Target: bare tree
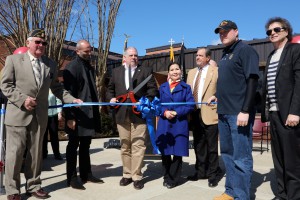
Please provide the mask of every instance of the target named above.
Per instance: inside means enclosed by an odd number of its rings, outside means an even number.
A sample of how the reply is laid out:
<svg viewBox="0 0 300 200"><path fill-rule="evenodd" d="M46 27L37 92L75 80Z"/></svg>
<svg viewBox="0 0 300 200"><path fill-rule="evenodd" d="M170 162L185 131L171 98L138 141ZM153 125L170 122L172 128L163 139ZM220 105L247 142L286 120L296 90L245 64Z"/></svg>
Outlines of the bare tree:
<svg viewBox="0 0 300 200"><path fill-rule="evenodd" d="M98 27L99 40L98 41L98 61L97 59L99 76L97 80L97 86L98 90L100 93L100 99L104 100L105 92L105 83L107 68L107 64L106 66L109 51L112 37L113 35L115 24L119 8L122 2L122 0L97 0Z"/></svg>
<svg viewBox="0 0 300 200"><path fill-rule="evenodd" d="M73 6L76 0L6 0L2 0L0 6L0 38L10 54L11 54L14 49L25 45L28 34L31 29L38 28L44 28L49 41L49 45L47 49L47 55L59 63L62 61L62 50L69 27ZM80 16L80 13L77 18Z"/></svg>
<svg viewBox="0 0 300 200"><path fill-rule="evenodd" d="M25 46L25 44L29 31L34 28L44 28L48 37L49 45L47 49L47 55L59 63L63 62L62 52L65 42L67 31L71 32L70 41L75 30L79 29L81 33L81 37L93 41L92 45L98 44L96 55L97 60L95 63L97 67L98 76L96 85L99 93L99 96L103 101L105 76L107 71L106 65L117 16L122 0L3 0L0 4L0 39L9 52L10 55L14 49L21 46ZM97 20L93 20L97 11ZM92 8L94 12L89 12ZM93 30L94 26L98 28Z"/></svg>

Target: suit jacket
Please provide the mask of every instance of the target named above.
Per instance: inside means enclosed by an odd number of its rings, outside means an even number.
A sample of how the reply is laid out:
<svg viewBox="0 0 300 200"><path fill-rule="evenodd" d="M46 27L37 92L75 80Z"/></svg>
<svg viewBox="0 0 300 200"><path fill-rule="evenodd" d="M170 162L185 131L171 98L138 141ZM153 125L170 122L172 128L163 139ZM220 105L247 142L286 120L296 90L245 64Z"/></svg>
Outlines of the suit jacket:
<svg viewBox="0 0 300 200"><path fill-rule="evenodd" d="M47 125L48 115L48 98L49 88L51 89L53 94L67 103L71 103L74 99L67 91L63 90L63 86L57 80L57 74L56 63L45 56L41 57L45 67L42 81L40 89L37 86L31 62L28 54L21 54L11 55L6 58L5 67L4 66L1 82L1 89L3 93L8 99L8 103L6 108L5 123L6 125L15 126L27 126L31 122L34 115L35 115L41 127L41 130L45 130ZM36 98L37 105L34 110L30 111L26 110L23 104L28 96Z"/></svg>
<svg viewBox="0 0 300 200"><path fill-rule="evenodd" d="M213 65L209 65L205 80L201 102L207 102L208 98L216 94L216 87L218 76L218 69L217 67ZM201 114L203 122L207 125L217 124L218 122L217 107L217 105L208 106L202 104L201 109ZM188 72L187 82L191 87L193 92L193 83L198 70L197 67L192 69Z"/></svg>
<svg viewBox="0 0 300 200"><path fill-rule="evenodd" d="M106 95L107 101L109 101L113 98L128 93L125 82L125 67L121 65L120 67L114 68L108 85L108 89ZM134 96L137 101L143 96L147 97L151 102L158 92L156 84L154 77L152 77ZM145 119L142 119L141 115L137 115L132 112L131 106L120 106L116 111L116 123L123 123L125 120L126 112L129 112L130 120L131 118L132 123L145 123ZM135 70L135 72L132 78L133 88L137 86L152 73L152 69L148 67L138 66Z"/></svg>
<svg viewBox="0 0 300 200"><path fill-rule="evenodd" d="M275 91L280 114L283 124L284 124L289 114L292 114L300 116L300 44L295 44L287 43L284 48L281 55L278 66L277 71L275 82ZM262 96L262 111L261 115L263 122L269 121L269 105L267 105L267 87L267 75L268 67L270 63L271 56L272 56L274 52L273 50L268 57L265 71L263 79Z"/></svg>
<svg viewBox="0 0 300 200"><path fill-rule="evenodd" d="M64 82L64 86L67 91L76 98L78 98L86 102L99 102L95 81L96 76L95 69L90 65L89 61L84 60L77 55L76 58L69 63L66 67L63 74ZM78 129L78 136L91 136L95 135L95 131L100 133L100 118L99 107L87 106L77 107L79 108L74 107L68 108L64 108L66 120L66 122L69 120L76 120L76 124ZM93 94L96 95L93 100Z"/></svg>

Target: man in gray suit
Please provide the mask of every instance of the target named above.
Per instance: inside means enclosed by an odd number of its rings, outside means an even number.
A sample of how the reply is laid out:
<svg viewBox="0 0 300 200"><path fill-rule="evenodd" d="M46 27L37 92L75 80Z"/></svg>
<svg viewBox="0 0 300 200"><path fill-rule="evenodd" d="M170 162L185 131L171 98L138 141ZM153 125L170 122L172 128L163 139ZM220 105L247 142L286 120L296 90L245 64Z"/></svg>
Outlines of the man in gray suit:
<svg viewBox="0 0 300 200"><path fill-rule="evenodd" d="M5 122L7 133L6 137L5 184L7 199L21 199L20 190L20 175L22 164L22 158L26 148L28 149L26 154L24 174L26 179L26 194L34 196L40 199L44 199L51 196L41 188L41 181L40 177L42 165L42 147L43 139L47 124L48 94L49 88L52 90L53 94L66 103L81 103L82 101L70 95L57 80L57 71L55 62L43 55L47 44L45 40L45 32L41 29L36 29L31 32L26 42L28 49L28 53L8 56L6 60L1 81L1 89L3 93L8 99L7 108L5 118Z"/></svg>

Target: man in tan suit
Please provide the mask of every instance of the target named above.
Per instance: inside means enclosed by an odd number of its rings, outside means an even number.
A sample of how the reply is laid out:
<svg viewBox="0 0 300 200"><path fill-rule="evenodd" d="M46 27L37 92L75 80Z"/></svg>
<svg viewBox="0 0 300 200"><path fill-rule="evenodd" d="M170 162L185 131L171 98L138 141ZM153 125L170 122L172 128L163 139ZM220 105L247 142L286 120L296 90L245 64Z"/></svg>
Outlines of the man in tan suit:
<svg viewBox="0 0 300 200"><path fill-rule="evenodd" d="M28 48L28 52L24 54L19 54L8 56L6 60L1 81L1 90L8 100L5 118L6 134L5 186L7 199L21 199L20 190L20 175L22 164L22 158L26 148L27 150L24 173L26 180L26 193L40 199L44 199L51 196L41 188L41 181L40 177L42 165L42 147L43 139L47 124L48 116L48 92L50 88L55 96L67 103L81 103L82 101L73 97L67 92L63 90L63 86L57 81L57 73L56 64L43 54L48 43L45 40L45 32L41 29L36 29L31 32L26 42Z"/></svg>
<svg viewBox="0 0 300 200"><path fill-rule="evenodd" d="M218 176L221 172L218 159L218 117L216 112L217 106L213 105L209 106L204 104L197 104L196 109L191 115L191 124L193 128L194 148L196 156L196 161L195 166L196 172L193 176L188 176L188 180L195 181L199 179L208 179L208 183L209 187L214 187L218 185L219 178ZM210 60L211 53L209 49L205 48L199 48L197 52L196 59L197 67L189 71L187 79L187 83L191 86L195 100L195 102L207 102L208 98L216 94L216 86L218 75L218 69L214 62Z"/></svg>

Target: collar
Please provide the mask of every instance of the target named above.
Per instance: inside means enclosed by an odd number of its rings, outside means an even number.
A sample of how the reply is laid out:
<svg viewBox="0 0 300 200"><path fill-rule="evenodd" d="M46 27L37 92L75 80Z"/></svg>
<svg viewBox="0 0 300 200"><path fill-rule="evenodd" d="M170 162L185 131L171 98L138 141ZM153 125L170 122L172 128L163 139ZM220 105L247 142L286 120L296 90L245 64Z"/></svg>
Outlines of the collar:
<svg viewBox="0 0 300 200"><path fill-rule="evenodd" d="M224 48L223 53L229 53L233 52L234 49L237 44L241 42L241 40L238 40L236 41L231 45Z"/></svg>
<svg viewBox="0 0 300 200"><path fill-rule="evenodd" d="M181 81L181 80L172 81L170 78L168 81L171 86L172 82L173 84Z"/></svg>
<svg viewBox="0 0 300 200"><path fill-rule="evenodd" d="M131 71L133 71L138 67L136 66L132 67L131 66ZM124 67L126 71L128 68L127 64L125 62Z"/></svg>
<svg viewBox="0 0 300 200"><path fill-rule="evenodd" d="M34 57L28 50L27 53L30 59L30 61L34 61L35 59L39 59L39 61L42 61L41 57L39 58Z"/></svg>
<svg viewBox="0 0 300 200"><path fill-rule="evenodd" d="M203 72L205 70L209 67L209 64L205 65L205 66L201 68ZM200 71L200 68L201 67L197 67L198 71Z"/></svg>

